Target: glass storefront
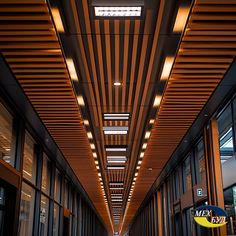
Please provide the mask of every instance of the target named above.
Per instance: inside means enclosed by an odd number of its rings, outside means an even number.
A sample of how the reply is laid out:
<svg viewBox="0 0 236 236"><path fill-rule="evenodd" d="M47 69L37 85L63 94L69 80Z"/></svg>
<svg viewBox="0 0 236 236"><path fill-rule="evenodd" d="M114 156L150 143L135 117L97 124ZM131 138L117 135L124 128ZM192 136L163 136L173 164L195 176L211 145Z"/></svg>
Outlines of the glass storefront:
<svg viewBox="0 0 236 236"><path fill-rule="evenodd" d="M8 163L14 167L15 163L15 157L13 151L13 141L14 137L13 132L13 118L11 115L1 103L0 104L0 159L3 160Z"/></svg>
<svg viewBox="0 0 236 236"><path fill-rule="evenodd" d="M236 177L235 172L236 168L235 143L235 125L236 121L235 117L236 107L236 100L234 99L220 114L217 120L218 122L219 141L221 166L223 186L224 199L225 209L227 212L229 219L227 226L227 235L236 235Z"/></svg>

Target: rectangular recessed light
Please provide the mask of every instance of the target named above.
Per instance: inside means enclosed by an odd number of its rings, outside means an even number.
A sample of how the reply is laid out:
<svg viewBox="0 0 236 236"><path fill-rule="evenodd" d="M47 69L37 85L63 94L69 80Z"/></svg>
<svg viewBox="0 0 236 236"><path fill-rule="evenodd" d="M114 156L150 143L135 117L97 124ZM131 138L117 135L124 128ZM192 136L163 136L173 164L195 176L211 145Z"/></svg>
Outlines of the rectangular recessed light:
<svg viewBox="0 0 236 236"><path fill-rule="evenodd" d="M125 183L121 182L109 182L109 185L123 185Z"/></svg>
<svg viewBox="0 0 236 236"><path fill-rule="evenodd" d="M127 148L123 147L107 147L105 148L107 152L126 152Z"/></svg>
<svg viewBox="0 0 236 236"><path fill-rule="evenodd" d="M111 159L115 160L116 159L123 160L127 160L127 157L125 156L114 156L110 155L106 157L108 158L106 159Z"/></svg>
<svg viewBox="0 0 236 236"><path fill-rule="evenodd" d="M111 199L112 202L123 202L123 199Z"/></svg>
<svg viewBox="0 0 236 236"><path fill-rule="evenodd" d="M147 147L147 143L144 143L142 147L142 149L146 149Z"/></svg>
<svg viewBox="0 0 236 236"><path fill-rule="evenodd" d="M108 166L107 169L110 170L121 170L125 169L125 166Z"/></svg>
<svg viewBox="0 0 236 236"><path fill-rule="evenodd" d="M77 96L77 99L80 106L84 106L85 105L84 100L82 96Z"/></svg>
<svg viewBox="0 0 236 236"><path fill-rule="evenodd" d="M97 155L94 151L93 153L93 157L95 157L96 159Z"/></svg>
<svg viewBox="0 0 236 236"><path fill-rule="evenodd" d="M78 77L76 71L74 63L72 58L68 58L67 60L66 58L66 61L70 75L71 79L74 81L78 81Z"/></svg>
<svg viewBox="0 0 236 236"><path fill-rule="evenodd" d="M91 143L90 145L91 149L95 149L95 145Z"/></svg>
<svg viewBox="0 0 236 236"><path fill-rule="evenodd" d="M185 6L181 6L178 10L174 26L173 31L174 32L182 32L184 30L188 17L190 9L189 7Z"/></svg>
<svg viewBox="0 0 236 236"><path fill-rule="evenodd" d="M149 131L148 130L145 134L145 139L148 139L150 136L151 132Z"/></svg>
<svg viewBox="0 0 236 236"><path fill-rule="evenodd" d="M129 120L129 113L104 113L104 120Z"/></svg>
<svg viewBox="0 0 236 236"><path fill-rule="evenodd" d="M140 6L120 6L122 7L116 6L108 6L104 7L94 6L95 16L104 17L136 17L141 16L142 7Z"/></svg>
<svg viewBox="0 0 236 236"><path fill-rule="evenodd" d="M150 119L149 124L154 124L155 120L154 119Z"/></svg>
<svg viewBox="0 0 236 236"><path fill-rule="evenodd" d="M141 152L140 154L140 158L144 157L144 152Z"/></svg>
<svg viewBox="0 0 236 236"><path fill-rule="evenodd" d="M104 134L127 134L128 130L128 127L126 126L109 126L107 127L103 127Z"/></svg>
<svg viewBox="0 0 236 236"><path fill-rule="evenodd" d="M88 126L89 125L89 121L88 120L84 120L84 125Z"/></svg>
<svg viewBox="0 0 236 236"><path fill-rule="evenodd" d="M52 8L51 10L54 22L56 26L57 31L61 33L65 32L64 31L64 28L61 17L60 13L58 8Z"/></svg>
<svg viewBox="0 0 236 236"><path fill-rule="evenodd" d="M158 94L155 98L153 106L156 107L160 105L161 99L162 97L159 95Z"/></svg>
<svg viewBox="0 0 236 236"><path fill-rule="evenodd" d="M162 71L162 73L160 79L163 80L167 80L169 77L172 67L174 61L174 57L167 56L165 59L164 65Z"/></svg>
<svg viewBox="0 0 236 236"><path fill-rule="evenodd" d="M123 164L124 164L127 162L123 160L109 160L107 162L110 164L115 163L116 164L120 164L118 163Z"/></svg>
<svg viewBox="0 0 236 236"><path fill-rule="evenodd" d="M91 132L87 132L87 135L89 139L92 139L93 137Z"/></svg>

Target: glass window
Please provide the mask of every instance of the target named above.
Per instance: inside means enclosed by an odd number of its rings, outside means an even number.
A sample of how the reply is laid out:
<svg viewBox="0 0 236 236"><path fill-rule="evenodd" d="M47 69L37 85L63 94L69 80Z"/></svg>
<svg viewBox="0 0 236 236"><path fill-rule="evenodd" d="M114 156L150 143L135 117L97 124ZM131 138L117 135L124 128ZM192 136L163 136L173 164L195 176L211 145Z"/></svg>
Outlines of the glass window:
<svg viewBox="0 0 236 236"><path fill-rule="evenodd" d="M40 213L40 218L39 233L40 231L39 235L42 236L46 236L48 231L48 222L49 206L49 200L46 196L42 195L41 196Z"/></svg>
<svg viewBox="0 0 236 236"><path fill-rule="evenodd" d="M54 192L54 196L55 202L56 200L59 204L61 201L60 202L61 188L61 177L59 172L56 168L55 179Z"/></svg>
<svg viewBox="0 0 236 236"><path fill-rule="evenodd" d="M23 181L22 185L21 198L21 203L19 221L19 235L26 236L32 236L34 217L34 207L35 197L35 193L34 189L25 183Z"/></svg>
<svg viewBox="0 0 236 236"><path fill-rule="evenodd" d="M10 114L0 102L0 158L14 167L15 158L13 152L12 154L13 148L12 150L13 142L13 118Z"/></svg>
<svg viewBox="0 0 236 236"><path fill-rule="evenodd" d="M179 184L179 174L178 169L174 174L173 182L174 186L174 200L180 199L179 198L180 194L179 189L180 189Z"/></svg>
<svg viewBox="0 0 236 236"><path fill-rule="evenodd" d="M183 167L183 176L184 192L185 192L191 189L192 185L191 169L190 162L190 156L188 156L184 162Z"/></svg>
<svg viewBox="0 0 236 236"><path fill-rule="evenodd" d="M234 99L233 104L228 105L224 111L220 115L217 120L218 122L219 144L220 148L220 152L221 168L222 174L224 199L225 209L229 217L227 228L227 235L235 235L236 233L236 187L235 189L236 183L235 173L236 167L236 162L234 140L235 134L233 134L235 128L236 116L235 111L236 113L236 102ZM233 118L233 113L235 114ZM232 112L233 108L234 112Z"/></svg>
<svg viewBox="0 0 236 236"><path fill-rule="evenodd" d="M184 225L183 223L184 229L184 235L187 236L191 235L195 235L195 233L193 231L193 216L191 215L193 210L193 208L188 208L190 209L185 210L183 216L184 214Z"/></svg>
<svg viewBox="0 0 236 236"><path fill-rule="evenodd" d="M36 161L35 148L34 148L36 143L35 142L28 132L27 131L25 137L24 150L23 169L23 177L28 180L34 184L35 184L36 178Z"/></svg>
<svg viewBox="0 0 236 236"><path fill-rule="evenodd" d="M50 161L49 161L47 156L44 153L43 157L43 161L42 178L42 191L47 194L50 195L50 172L51 174L50 167Z"/></svg>
<svg viewBox="0 0 236 236"><path fill-rule="evenodd" d="M195 152L196 168L197 179L197 183L201 183L201 182L206 180L206 172L205 163L204 148L204 144L202 139L196 146L194 152Z"/></svg>
<svg viewBox="0 0 236 236"><path fill-rule="evenodd" d="M54 236L58 236L59 234L59 212L60 208L58 204L54 204L54 208L53 221L53 234Z"/></svg>

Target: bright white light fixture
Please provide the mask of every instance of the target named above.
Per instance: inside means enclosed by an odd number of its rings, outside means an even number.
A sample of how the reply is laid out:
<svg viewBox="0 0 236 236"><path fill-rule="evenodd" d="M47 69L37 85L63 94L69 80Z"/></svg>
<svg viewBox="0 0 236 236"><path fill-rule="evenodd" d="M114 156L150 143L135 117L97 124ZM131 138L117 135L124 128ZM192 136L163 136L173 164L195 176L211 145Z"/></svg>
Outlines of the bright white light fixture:
<svg viewBox="0 0 236 236"><path fill-rule="evenodd" d="M139 6L126 6L122 7L114 6L101 7L95 6L94 8L95 12L95 16L106 17L128 17L137 16L141 16L141 12L142 8Z"/></svg>
<svg viewBox="0 0 236 236"><path fill-rule="evenodd" d="M91 132L87 132L87 135L89 139L92 139L93 137Z"/></svg>
<svg viewBox="0 0 236 236"><path fill-rule="evenodd" d="M78 77L76 71L74 63L72 58L68 58L67 60L66 58L66 61L70 75L71 79L74 81L78 81Z"/></svg>
<svg viewBox="0 0 236 236"><path fill-rule="evenodd" d="M118 164L117 163L125 164L127 162L123 160L108 160L107 162L111 164L114 163Z"/></svg>
<svg viewBox="0 0 236 236"><path fill-rule="evenodd" d="M94 151L93 153L93 157L95 157L96 159L97 155Z"/></svg>
<svg viewBox="0 0 236 236"><path fill-rule="evenodd" d="M129 120L129 113L104 113L104 120Z"/></svg>
<svg viewBox="0 0 236 236"><path fill-rule="evenodd" d="M95 149L95 146L92 142L90 145L91 149Z"/></svg>
<svg viewBox="0 0 236 236"><path fill-rule="evenodd" d="M141 152L140 154L140 158L144 157L144 152Z"/></svg>
<svg viewBox="0 0 236 236"><path fill-rule="evenodd" d="M126 168L123 166L108 166L107 169L112 170L122 170Z"/></svg>
<svg viewBox="0 0 236 236"><path fill-rule="evenodd" d="M147 143L145 143L142 145L142 149L146 149L147 147Z"/></svg>
<svg viewBox="0 0 236 236"><path fill-rule="evenodd" d="M174 57L167 56L165 59L164 65L162 71L161 78L159 79L163 80L167 80L169 77L171 70L174 60Z"/></svg>
<svg viewBox="0 0 236 236"><path fill-rule="evenodd" d="M145 134L145 139L148 139L150 136L151 132L149 131L148 130Z"/></svg>
<svg viewBox="0 0 236 236"><path fill-rule="evenodd" d="M64 28L60 14L59 9L57 8L52 8L51 10L54 21L58 32L62 33L64 32Z"/></svg>
<svg viewBox="0 0 236 236"><path fill-rule="evenodd" d="M138 165L141 165L142 161L140 161L142 160L138 161Z"/></svg>
<svg viewBox="0 0 236 236"><path fill-rule="evenodd" d="M184 30L188 17L190 9L189 7L185 6L181 6L178 10L174 26L173 31L174 32L182 32Z"/></svg>
<svg viewBox="0 0 236 236"><path fill-rule="evenodd" d="M154 119L150 119L149 124L154 124L155 120Z"/></svg>
<svg viewBox="0 0 236 236"><path fill-rule="evenodd" d="M82 96L77 96L77 99L80 106L84 106L85 105L84 100Z"/></svg>
<svg viewBox="0 0 236 236"><path fill-rule="evenodd" d="M121 82L114 82L114 86L121 86Z"/></svg>
<svg viewBox="0 0 236 236"><path fill-rule="evenodd" d="M84 125L88 126L89 125L89 121L88 120L84 120Z"/></svg>
<svg viewBox="0 0 236 236"><path fill-rule="evenodd" d="M125 152L126 150L126 148L114 148L108 147L110 148L106 148L106 151L111 152Z"/></svg>
<svg viewBox="0 0 236 236"><path fill-rule="evenodd" d="M160 105L161 99L162 97L159 95L158 94L155 98L153 106L156 107Z"/></svg>
<svg viewBox="0 0 236 236"><path fill-rule="evenodd" d="M127 134L128 130L128 127L126 126L106 126L108 127L103 127L104 134Z"/></svg>

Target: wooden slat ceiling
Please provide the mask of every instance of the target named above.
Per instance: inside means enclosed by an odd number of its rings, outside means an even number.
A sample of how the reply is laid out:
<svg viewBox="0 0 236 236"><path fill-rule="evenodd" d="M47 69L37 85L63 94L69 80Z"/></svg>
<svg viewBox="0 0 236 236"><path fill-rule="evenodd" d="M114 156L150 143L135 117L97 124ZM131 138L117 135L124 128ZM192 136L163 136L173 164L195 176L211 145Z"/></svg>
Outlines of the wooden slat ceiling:
<svg viewBox="0 0 236 236"><path fill-rule="evenodd" d="M69 163L98 211L106 224L109 230L111 230L111 224L102 193L92 153L77 101L77 98L70 79L63 54L58 39L51 17L46 0L19 0L0 0L0 50L33 106Z"/></svg>
<svg viewBox="0 0 236 236"><path fill-rule="evenodd" d="M219 83L223 78L227 70L235 58L236 54L235 47L235 38L236 20L234 16L236 12L236 1L201 0L197 0L194 5L172 70L160 107L143 160L138 178L136 183L132 200L129 205L123 229L126 229L150 188L166 163L209 98ZM151 166L152 171L148 170Z"/></svg>

